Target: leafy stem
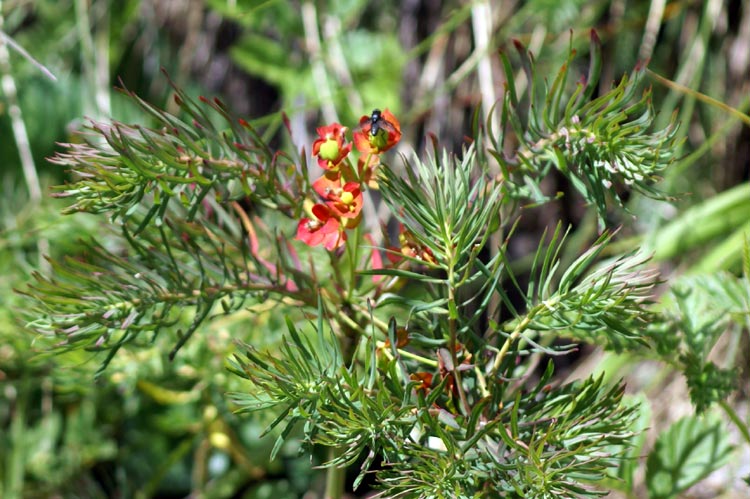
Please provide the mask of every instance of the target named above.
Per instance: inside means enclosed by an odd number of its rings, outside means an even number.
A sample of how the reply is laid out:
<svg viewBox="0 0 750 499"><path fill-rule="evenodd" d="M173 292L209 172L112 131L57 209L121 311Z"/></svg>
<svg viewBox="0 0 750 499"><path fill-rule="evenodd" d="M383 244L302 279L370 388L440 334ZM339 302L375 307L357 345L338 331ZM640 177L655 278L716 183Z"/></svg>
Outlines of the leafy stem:
<svg viewBox="0 0 750 499"><path fill-rule="evenodd" d="M528 315L522 319L507 338L496 355L490 373L491 377L497 373L511 346L528 326L531 322L531 316Z"/></svg>
<svg viewBox="0 0 750 499"><path fill-rule="evenodd" d="M447 281L448 307L449 313L448 320L449 346L452 364L451 368L452 376L454 377L456 389L458 393L464 415L468 416L472 411L466 396L459 367L458 352L458 317L459 313L456 298L456 278L453 261L451 259L453 253L446 249L447 256L449 259ZM450 240L448 236L451 232L448 232L445 237Z"/></svg>

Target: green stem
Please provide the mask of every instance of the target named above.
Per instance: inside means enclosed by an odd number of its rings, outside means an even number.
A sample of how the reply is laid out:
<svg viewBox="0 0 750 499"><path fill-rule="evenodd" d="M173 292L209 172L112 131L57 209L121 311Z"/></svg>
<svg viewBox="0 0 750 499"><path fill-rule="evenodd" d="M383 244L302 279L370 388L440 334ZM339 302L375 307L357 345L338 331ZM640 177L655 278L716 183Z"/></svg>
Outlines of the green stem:
<svg viewBox="0 0 750 499"><path fill-rule="evenodd" d="M526 328L530 325L532 321L543 309L554 310L562 299L558 296L554 296L548 300L543 301L532 308L521 321L517 324L500 349L496 357L491 370L491 375L496 374L502 362L508 353L512 344L519 338Z"/></svg>
<svg viewBox="0 0 750 499"><path fill-rule="evenodd" d="M327 468L326 479L326 487L324 499L340 499L343 497L344 491L346 468L344 467L332 466ZM329 461L334 459L340 455L342 451L340 448L332 447L329 451Z"/></svg>
<svg viewBox="0 0 750 499"><path fill-rule="evenodd" d="M356 311L365 316L370 318L370 322L383 333L386 333L388 329L388 323L370 314L369 310L355 303L351 305Z"/></svg>
<svg viewBox="0 0 750 499"><path fill-rule="evenodd" d="M345 281L342 276L337 261L332 260L332 266L339 282L345 289L345 295L348 302L354 307L355 300L353 295L357 285L357 264L360 255L359 250L362 236L361 225L357 225L353 232L353 236L347 240L345 251L349 262L349 278ZM324 499L340 499L344 495L346 471L346 466L329 466L326 473L326 486ZM340 309L336 309L333 314L340 323L345 324L352 330L364 335L364 328ZM333 461L344 451L340 448L332 447L329 451L329 461ZM348 363L352 360L348 358L344 360ZM369 155L365 165L369 164ZM342 338L343 342L351 339Z"/></svg>
<svg viewBox="0 0 750 499"><path fill-rule="evenodd" d="M449 345L451 358L453 366L452 372L463 411L466 416L470 414L471 410L462 385L462 381L460 372L458 368L457 345L457 326L458 308L456 302L456 279L452 255L449 255L450 265L448 269L448 304L449 316L448 320L449 328Z"/></svg>
<svg viewBox="0 0 750 499"><path fill-rule="evenodd" d="M429 366L435 368L439 368L439 363L436 361L419 355L408 351L404 349L396 348L396 350L400 356L412 359ZM377 341L375 346L379 349L382 349L383 352L389 360L393 360L393 356L388 348L386 348L386 343L382 341Z"/></svg>
<svg viewBox="0 0 750 499"><path fill-rule="evenodd" d="M741 420L741 419L734 409L725 401L725 400L721 400L719 403L722 408L736 426L742 435L746 442L750 443L750 431L747 424Z"/></svg>
<svg viewBox="0 0 750 499"><path fill-rule="evenodd" d="M353 319L345 314L340 308L334 308L332 311L338 321L345 324L353 330L357 331L362 334L365 334L365 332L361 325Z"/></svg>
<svg viewBox="0 0 750 499"><path fill-rule="evenodd" d="M498 353L496 357L490 374L494 375L497 372L503 360L507 354L511 345L513 344L530 322L530 317L526 316L518 325L508 337Z"/></svg>
<svg viewBox="0 0 750 499"><path fill-rule="evenodd" d="M349 259L350 268L349 269L349 286L347 291L347 295L350 302L354 302L352 294L356 287L357 269L357 262L359 258L359 252L361 233L361 225L358 224L354 230L353 237L347 241L346 249Z"/></svg>

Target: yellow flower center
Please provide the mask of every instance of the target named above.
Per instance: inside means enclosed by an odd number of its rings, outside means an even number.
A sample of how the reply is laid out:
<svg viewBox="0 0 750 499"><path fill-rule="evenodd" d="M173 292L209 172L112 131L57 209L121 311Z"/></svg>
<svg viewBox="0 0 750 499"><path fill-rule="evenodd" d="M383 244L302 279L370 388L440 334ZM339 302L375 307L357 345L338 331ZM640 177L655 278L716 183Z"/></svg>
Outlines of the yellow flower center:
<svg viewBox="0 0 750 499"><path fill-rule="evenodd" d="M352 193L347 191L344 191L341 195L341 201L345 204L350 204L354 201L354 197Z"/></svg>

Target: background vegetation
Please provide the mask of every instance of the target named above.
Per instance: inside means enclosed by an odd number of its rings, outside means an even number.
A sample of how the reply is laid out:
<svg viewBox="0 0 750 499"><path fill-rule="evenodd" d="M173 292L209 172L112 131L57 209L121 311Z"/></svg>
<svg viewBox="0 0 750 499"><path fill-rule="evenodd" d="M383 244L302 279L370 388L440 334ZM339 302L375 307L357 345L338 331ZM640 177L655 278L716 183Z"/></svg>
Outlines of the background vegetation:
<svg viewBox="0 0 750 499"><path fill-rule="evenodd" d="M747 280L741 276L750 214L750 128L746 114L750 101L750 7L745 1L660 1L392 2L310 2L198 0L48 1L0 1L2 96L0 103L0 152L3 193L0 206L0 497L183 497L192 493L209 497L311 497L322 492L321 455L299 457L294 438L287 441L275 460L269 460L275 439L259 437L273 416L239 417L225 393L247 391L247 384L226 370L226 359L238 351L234 341L271 346L287 328L279 311L265 306L209 321L171 361L172 337L156 336L151 344L123 348L99 374L105 354L79 350L54 355L26 326L28 301L12 289L23 289L35 271L50 271L44 256L81 258L89 235L108 241L104 220L87 214L59 215L69 203L49 196L49 187L71 179L63 169L46 161L59 148L55 142L75 141L85 117L147 123L150 118L114 87L123 85L156 106L177 112L163 68L190 95L220 96L234 114L264 127L271 142L297 151L311 143L315 126L334 121L353 124L374 107L389 108L401 119L404 143L421 150L427 132L457 152L469 134L476 111L486 114L503 94L504 75L499 52L510 54L516 38L532 51L540 74L554 75L573 45L575 74L585 74L591 27L602 39L601 93L647 59L657 130L665 127L676 113L681 152L658 186L672 196L670 202L656 202L626 191L621 193L630 212L610 250L614 253L643 245L651 251L664 279L658 304L698 340L675 346L672 358L664 353L617 354L588 346L559 362L557 376L571 381L604 372L607 382L625 376L629 393L642 402L638 425L644 430L620 481L612 481L613 497L747 497L750 471L747 398L748 326ZM597 239L598 221L565 175L550 175L543 186L546 193L565 193L555 202L527 209L508 252L521 262L533 253L544 229L551 233L558 220L571 225L571 256ZM282 133L282 111L288 115L294 143ZM53 82L16 44L57 77ZM728 400L723 382L736 389ZM709 364L728 377L703 370ZM692 365L698 372L679 372Z"/></svg>

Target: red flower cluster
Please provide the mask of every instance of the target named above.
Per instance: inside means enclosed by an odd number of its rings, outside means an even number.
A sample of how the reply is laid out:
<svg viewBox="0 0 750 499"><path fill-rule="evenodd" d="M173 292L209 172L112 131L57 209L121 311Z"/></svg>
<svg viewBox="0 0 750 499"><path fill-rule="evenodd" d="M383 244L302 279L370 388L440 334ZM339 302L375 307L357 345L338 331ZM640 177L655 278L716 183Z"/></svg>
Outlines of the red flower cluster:
<svg viewBox="0 0 750 499"><path fill-rule="evenodd" d="M400 123L386 108L382 113L376 109L371 116L363 116L360 120L360 127L354 134L354 144L361 154L355 171L348 157L352 149L352 143L347 143L345 135L347 129L338 123L316 129L319 137L313 142L312 150L324 174L311 185L316 193L323 199L322 203L314 204L309 211L311 216L303 219L298 223L296 238L311 246L322 244L327 250L334 250L342 246L346 240L346 229L354 228L360 223L363 198L362 190L365 185L372 186L374 170L380 163L378 155L394 146L401 138Z"/></svg>

